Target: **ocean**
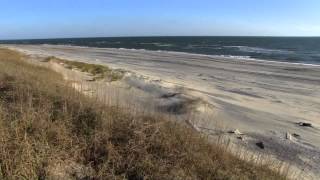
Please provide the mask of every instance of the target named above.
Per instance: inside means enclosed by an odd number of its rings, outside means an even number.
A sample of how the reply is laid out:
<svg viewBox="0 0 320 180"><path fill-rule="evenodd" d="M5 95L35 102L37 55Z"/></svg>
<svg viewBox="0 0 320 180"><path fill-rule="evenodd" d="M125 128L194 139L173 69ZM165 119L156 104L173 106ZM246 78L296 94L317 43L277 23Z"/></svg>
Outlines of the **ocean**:
<svg viewBox="0 0 320 180"><path fill-rule="evenodd" d="M92 47L107 48L143 49L145 50L162 51L171 51L191 53L229 57L244 59L251 59L277 61L310 64L320 64L320 37L113 37L111 38L75 38L53 39L20 40L0 41L0 43L23 44L44 44L67 45Z"/></svg>

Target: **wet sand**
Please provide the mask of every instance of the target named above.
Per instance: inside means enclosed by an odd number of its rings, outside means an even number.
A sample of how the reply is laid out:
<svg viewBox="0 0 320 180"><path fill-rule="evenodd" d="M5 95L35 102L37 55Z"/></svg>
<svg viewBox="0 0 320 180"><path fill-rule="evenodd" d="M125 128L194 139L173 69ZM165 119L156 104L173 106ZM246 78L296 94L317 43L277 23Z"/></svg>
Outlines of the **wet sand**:
<svg viewBox="0 0 320 180"><path fill-rule="evenodd" d="M177 94L186 94L200 98L211 106L213 111L212 122L219 120L224 124L227 130L237 129L244 134L244 139L238 144L244 144L250 148L276 155L280 159L288 161L319 175L320 153L320 66L271 62L265 61L254 61L181 53L138 50L95 48L48 45L7 45L7 46L29 54L47 56L53 56L73 60L107 65L113 68L120 68L148 78L153 82L167 88L174 89ZM214 123L206 122L207 124L199 123L195 125L199 129L214 129ZM299 126L299 122L311 123L313 127ZM255 145L260 141L264 143L265 148L261 149ZM155 92L154 88L149 89L150 93ZM285 137L287 133L291 134L290 138ZM306 178L312 179L312 176Z"/></svg>

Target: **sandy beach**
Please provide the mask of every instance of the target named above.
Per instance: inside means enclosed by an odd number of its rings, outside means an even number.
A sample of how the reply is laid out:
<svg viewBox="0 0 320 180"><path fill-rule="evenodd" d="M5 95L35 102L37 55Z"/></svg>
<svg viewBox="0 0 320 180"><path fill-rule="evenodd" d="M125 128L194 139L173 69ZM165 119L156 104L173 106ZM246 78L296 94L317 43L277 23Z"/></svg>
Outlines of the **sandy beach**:
<svg viewBox="0 0 320 180"><path fill-rule="evenodd" d="M150 83L169 89L173 93L167 96L173 98L181 94L198 98L209 105L213 114L211 118L213 122L200 122L195 124L196 129L210 131L215 125L217 120L223 124L225 131L239 130L242 134L242 141L230 134L234 141L249 148L274 155L278 158L311 172L319 175L320 167L320 66L262 61L258 61L182 53L139 50L99 48L51 45L7 45L5 46L35 56L53 56L70 60L106 65L116 69L122 69L140 76L147 78ZM163 92L149 86L137 83L131 79L126 82L133 86L140 87L145 91L156 94L163 97ZM256 142L263 142L263 148L257 146ZM311 175L309 179L316 177ZM198 107L199 112L202 107Z"/></svg>

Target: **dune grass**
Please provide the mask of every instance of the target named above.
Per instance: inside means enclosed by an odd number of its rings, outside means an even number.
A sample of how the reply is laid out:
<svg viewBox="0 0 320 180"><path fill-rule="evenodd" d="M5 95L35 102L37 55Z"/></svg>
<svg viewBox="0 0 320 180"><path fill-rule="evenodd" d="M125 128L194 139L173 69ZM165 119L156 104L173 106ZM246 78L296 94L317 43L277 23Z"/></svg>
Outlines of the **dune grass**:
<svg viewBox="0 0 320 180"><path fill-rule="evenodd" d="M119 70L113 70L106 66L95 64L86 63L73 61L65 60L52 56L44 59L44 62L55 62L64 64L66 68L71 69L76 69L82 72L86 72L89 73L94 76L94 80L98 80L106 78L110 81L115 81L119 80L123 78L124 72Z"/></svg>
<svg viewBox="0 0 320 180"><path fill-rule="evenodd" d="M43 67L39 67L25 62L23 55L6 49L0 49L0 179L130 179L134 180L139 179L286 179L280 173L269 170L267 166L260 166L241 160L227 152L224 147L213 143L209 143L206 137L196 132L187 126L165 118L161 116L154 116L140 115L127 109L101 104L85 96L69 87L60 74Z"/></svg>

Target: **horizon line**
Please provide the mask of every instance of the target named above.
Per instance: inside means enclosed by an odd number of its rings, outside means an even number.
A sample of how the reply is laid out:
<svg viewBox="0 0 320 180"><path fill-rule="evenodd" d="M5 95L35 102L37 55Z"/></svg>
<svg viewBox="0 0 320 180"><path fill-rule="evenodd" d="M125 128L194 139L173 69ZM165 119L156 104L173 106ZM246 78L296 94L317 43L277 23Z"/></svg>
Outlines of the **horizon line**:
<svg viewBox="0 0 320 180"><path fill-rule="evenodd" d="M263 37L268 37L273 38L271 37L280 38L319 38L320 36L288 36L268 35L254 35L250 36L234 35L181 35L183 36L175 35L162 35L160 36L156 35L136 36L129 36L123 35L125 36L88 36L68 37L62 37L42 38L22 38L4 39L0 39L0 41L14 41L33 40L49 40L68 39L80 39L99 38L146 38L151 37L155 38L160 37L258 37L256 38Z"/></svg>

